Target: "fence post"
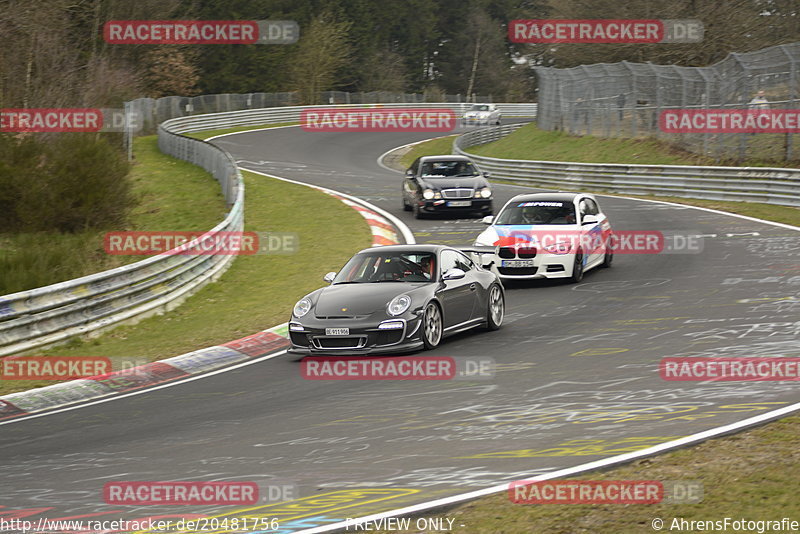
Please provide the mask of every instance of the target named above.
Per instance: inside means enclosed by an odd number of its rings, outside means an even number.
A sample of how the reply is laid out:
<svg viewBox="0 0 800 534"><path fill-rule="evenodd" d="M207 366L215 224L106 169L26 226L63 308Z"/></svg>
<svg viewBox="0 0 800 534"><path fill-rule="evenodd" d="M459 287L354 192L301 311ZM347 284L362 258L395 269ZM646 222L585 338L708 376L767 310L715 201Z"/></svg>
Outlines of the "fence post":
<svg viewBox="0 0 800 534"><path fill-rule="evenodd" d="M782 52L786 55L789 62L789 86L790 90L789 99L790 100L788 108L793 110L797 96L797 87L798 83L797 74L797 62L787 50L785 45L781 45L780 48ZM787 132L785 135L785 141L784 160L789 162L792 158L793 146L793 133Z"/></svg>

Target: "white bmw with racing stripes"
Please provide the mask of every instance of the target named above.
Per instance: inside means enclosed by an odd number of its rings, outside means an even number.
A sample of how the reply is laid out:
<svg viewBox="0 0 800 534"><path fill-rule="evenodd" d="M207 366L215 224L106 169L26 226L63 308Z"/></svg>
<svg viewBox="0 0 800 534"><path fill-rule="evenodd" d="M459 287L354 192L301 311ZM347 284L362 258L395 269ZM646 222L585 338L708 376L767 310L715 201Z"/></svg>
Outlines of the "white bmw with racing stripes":
<svg viewBox="0 0 800 534"><path fill-rule="evenodd" d="M579 283L586 271L599 266L610 267L613 257L613 251L611 247L611 227L607 217L601 210L594 194L558 192L526 194L517 195L506 203L496 217L487 216L482 220L490 226L476 238L474 245L480 252L482 264L487 265L493 261L492 267L503 280L520 280L546 278L564 278Z"/></svg>

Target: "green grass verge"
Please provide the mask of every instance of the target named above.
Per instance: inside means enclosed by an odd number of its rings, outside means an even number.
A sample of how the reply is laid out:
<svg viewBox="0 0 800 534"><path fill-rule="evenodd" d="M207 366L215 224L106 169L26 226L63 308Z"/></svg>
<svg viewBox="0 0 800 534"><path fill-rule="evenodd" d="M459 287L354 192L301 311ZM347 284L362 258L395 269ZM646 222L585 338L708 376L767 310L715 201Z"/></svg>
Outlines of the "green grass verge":
<svg viewBox="0 0 800 534"><path fill-rule="evenodd" d="M184 134L184 135L198 139L204 140L215 136L232 133L269 128L298 125L300 122L287 122L285 123L280 123L260 125L250 126L244 126L224 129L210 130L206 130Z"/></svg>
<svg viewBox="0 0 800 534"><path fill-rule="evenodd" d="M354 252L371 244L372 235L363 218L354 210L332 197L311 188L267 178L245 171L246 201L246 231L294 232L299 235L299 252L291 255L258 255L238 257L217 282L205 286L176 309L163 315L148 318L135 325L118 327L93 340L75 340L65 345L41 352L36 355L119 357L158 360L243 337L286 321L295 302L303 295L323 285L322 277L326 272L338 270ZM23 381L0 381L0 394L44 386L52 383ZM319 255L320 243L325 243L325 254Z"/></svg>
<svg viewBox="0 0 800 534"><path fill-rule="evenodd" d="M132 176L133 189L138 203L132 211L129 229L144 231L166 230L185 231L199 231L211 229L223 220L227 212L224 199L218 182L208 173L201 168L189 163L163 154L158 148L156 135L134 139L135 164Z"/></svg>
<svg viewBox="0 0 800 534"><path fill-rule="evenodd" d="M132 209L126 227L87 231L73 234L51 233L0 235L0 273L0 295L43 286L113 268L123 264L141 260L145 256L113 256L105 254L103 247L103 236L107 230L176 230L191 231L211 229L224 218L226 211L224 200L218 184L209 173L198 167L162 154L158 149L155 135L134 139L135 162L130 175L133 196L136 203Z"/></svg>
<svg viewBox="0 0 800 534"><path fill-rule="evenodd" d="M638 534L657 531L650 526L655 517L664 520L663 532L669 532L674 518L683 518L689 521L734 519L777 520L786 517L796 520L800 519L800 502L791 488L796 488L800 462L800 452L797 446L797 430L800 426L800 417L794 416L733 436L707 441L693 447L634 462L611 470L589 472L570 478L578 480L623 480L700 481L703 487L703 502L693 504L609 505L546 504L540 505L514 504L506 491L423 517L444 517L454 519L454 529L462 534L523 533L569 534L576 533L607 534ZM671 532L707 532L701 529L675 529ZM743 532L729 528L727 532Z"/></svg>
<svg viewBox="0 0 800 534"><path fill-rule="evenodd" d="M469 148L468 152L486 156L509 159L524 159L550 161L568 161L594 163L648 164L659 165L715 165L713 159L697 155L672 147L665 143L651 139L602 138L591 136L575 136L561 132L540 130L532 123L522 127L506 137L494 142Z"/></svg>
<svg viewBox="0 0 800 534"><path fill-rule="evenodd" d="M721 161L683 149L668 142L651 137L645 138L605 138L597 136L577 136L557 131L539 130L533 122L522 127L511 134L497 141L469 148L467 151L479 155L510 159L524 159L546 161L567 161L591 163L608 163L662 165L750 166L761 167L798 167L800 160L784 161L780 159L781 151L775 152L773 159L760 159L749 157L743 161ZM758 137L759 143L782 145L782 138L765 136Z"/></svg>

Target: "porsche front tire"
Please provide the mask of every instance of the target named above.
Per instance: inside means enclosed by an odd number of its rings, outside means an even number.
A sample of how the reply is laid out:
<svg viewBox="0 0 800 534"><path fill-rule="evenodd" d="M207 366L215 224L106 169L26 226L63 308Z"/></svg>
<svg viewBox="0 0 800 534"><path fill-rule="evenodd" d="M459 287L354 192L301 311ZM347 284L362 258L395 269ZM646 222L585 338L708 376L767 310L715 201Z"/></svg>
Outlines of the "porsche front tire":
<svg viewBox="0 0 800 534"><path fill-rule="evenodd" d="M442 339L443 325L443 320L441 311L437 303L431 302L426 307L424 311L422 320L423 322L421 335L425 350L430 350L438 346Z"/></svg>

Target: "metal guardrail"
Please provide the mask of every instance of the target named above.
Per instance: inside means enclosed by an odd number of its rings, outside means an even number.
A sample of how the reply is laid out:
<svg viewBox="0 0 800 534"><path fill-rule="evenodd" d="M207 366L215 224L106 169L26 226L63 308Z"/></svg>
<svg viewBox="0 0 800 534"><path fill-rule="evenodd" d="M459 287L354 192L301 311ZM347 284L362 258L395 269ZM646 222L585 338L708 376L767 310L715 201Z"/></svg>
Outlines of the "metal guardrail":
<svg viewBox="0 0 800 534"><path fill-rule="evenodd" d="M205 255L197 256L165 253L125 266L83 277L0 297L0 356L26 351L104 329L117 324L171 309L206 283L217 278L232 263L233 255ZM165 123L159 130L159 147L166 153L196 164L211 172L220 183L230 207L227 217L209 232L228 231L240 231L243 227L244 190L235 163L227 153L211 144L171 133Z"/></svg>
<svg viewBox="0 0 800 534"><path fill-rule="evenodd" d="M213 255L193 256L167 253L118 268L47 286L0 297L0 356L26 351L101 330L117 324L171 309L203 285L221 275L234 259L233 255ZM194 131L299 121L301 111L307 107L322 106L296 106L237 111L177 118L164 121L158 128L158 144L162 152L200 166L210 172L219 182L230 209L225 220L208 232L241 231L244 223L244 188L235 161L227 152L207 142L179 135ZM335 108L371 107L428 107L452 109L459 114L472 105L465 103L391 103L382 104L324 106ZM534 116L536 104L499 104L504 116Z"/></svg>
<svg viewBox="0 0 800 534"><path fill-rule="evenodd" d="M496 127L485 128L459 136L454 141L454 152L469 156L481 169L492 173L493 178L525 183L551 189L558 188L596 190L627 194L671 196L712 200L756 202L800 207L800 169L780 168L618 164L602 164L504 159L483 156L465 152L467 148L495 141L510 134L524 124L513 124Z"/></svg>
<svg viewBox="0 0 800 534"><path fill-rule="evenodd" d="M191 97L169 96L158 98L139 98L125 103L126 112L135 116L140 135L156 134L158 124L170 119L195 115L243 110L253 110L284 106L298 106L301 99L299 92L226 94L210 94ZM319 95L318 105L333 104L345 104L349 105L389 103L404 103L410 106L426 102L446 102L450 103L475 102L491 102L491 97L476 95L444 94L436 96L417 93L402 93L382 91L362 92L323 91Z"/></svg>
<svg viewBox="0 0 800 534"><path fill-rule="evenodd" d="M469 103L386 103L384 104L366 104L311 106L297 106L235 111L177 118L167 121L162 124L169 124L172 132L181 133L200 130L209 130L245 126L264 125L295 122L299 121L302 110L321 107L333 109L342 108L346 109L361 108L439 108L450 109L459 114L463 113L473 105ZM502 103L497 105L504 117L535 117L538 104L532 103L520 104L516 103Z"/></svg>

